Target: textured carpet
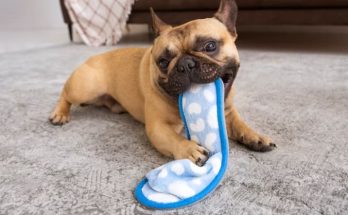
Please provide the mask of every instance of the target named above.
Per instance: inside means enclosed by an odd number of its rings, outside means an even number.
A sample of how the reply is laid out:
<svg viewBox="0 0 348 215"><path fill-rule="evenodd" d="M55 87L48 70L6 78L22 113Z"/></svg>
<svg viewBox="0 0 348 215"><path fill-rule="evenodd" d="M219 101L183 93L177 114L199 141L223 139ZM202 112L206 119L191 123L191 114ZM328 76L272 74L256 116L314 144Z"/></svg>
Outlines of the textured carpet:
<svg viewBox="0 0 348 215"><path fill-rule="evenodd" d="M128 114L116 115L103 108L87 107L79 107L72 109L72 122L62 127L55 127L46 122L64 82L73 69L90 55L106 50L106 48L95 49L76 45L64 46L0 55L0 214L162 214L163 212L150 210L142 207L134 200L133 191L136 185L148 171L168 161L151 147L146 137L143 125L135 121ZM348 55L242 50L240 51L241 59L241 69L236 81L237 90L236 103L243 117L255 129L271 136L278 145L277 149L268 153L252 152L235 143L230 143L230 159L226 175L222 183L213 194L204 200L192 206L177 210L166 211L167 214L343 214L348 211L348 129L347 125L348 113Z"/></svg>

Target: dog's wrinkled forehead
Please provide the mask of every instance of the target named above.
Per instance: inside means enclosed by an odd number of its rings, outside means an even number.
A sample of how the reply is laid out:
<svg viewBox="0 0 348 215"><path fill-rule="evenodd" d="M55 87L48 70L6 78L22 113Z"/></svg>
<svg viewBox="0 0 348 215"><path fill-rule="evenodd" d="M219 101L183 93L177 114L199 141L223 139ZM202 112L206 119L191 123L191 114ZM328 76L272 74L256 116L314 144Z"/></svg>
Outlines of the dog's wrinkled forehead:
<svg viewBox="0 0 348 215"><path fill-rule="evenodd" d="M225 25L213 18L209 18L205 19L201 19L192 21L179 26L168 29L159 36L154 42L153 54L155 55L155 58L159 57L160 55L167 54L177 55L183 53L189 53L196 50L199 45L205 41L210 40L214 40L219 42L222 44L234 44L234 38L228 32Z"/></svg>

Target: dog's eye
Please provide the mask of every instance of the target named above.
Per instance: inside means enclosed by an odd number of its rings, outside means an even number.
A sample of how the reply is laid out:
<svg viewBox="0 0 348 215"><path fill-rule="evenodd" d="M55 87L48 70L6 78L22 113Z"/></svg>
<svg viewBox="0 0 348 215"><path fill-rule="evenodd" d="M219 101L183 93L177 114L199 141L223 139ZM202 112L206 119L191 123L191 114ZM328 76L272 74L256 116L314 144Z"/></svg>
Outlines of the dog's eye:
<svg viewBox="0 0 348 215"><path fill-rule="evenodd" d="M169 61L166 59L165 58L161 58L158 63L160 68L163 69L167 69L169 65Z"/></svg>
<svg viewBox="0 0 348 215"><path fill-rule="evenodd" d="M204 51L208 52L212 52L216 50L217 46L216 48L216 42L215 41L211 41L207 43L206 43L204 47Z"/></svg>

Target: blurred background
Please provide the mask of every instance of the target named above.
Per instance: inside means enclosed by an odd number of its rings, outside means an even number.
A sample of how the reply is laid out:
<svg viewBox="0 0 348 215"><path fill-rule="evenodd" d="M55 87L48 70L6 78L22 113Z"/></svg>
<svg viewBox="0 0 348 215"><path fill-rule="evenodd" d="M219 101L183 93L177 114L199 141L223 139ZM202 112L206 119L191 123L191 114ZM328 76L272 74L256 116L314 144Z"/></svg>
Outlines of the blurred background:
<svg viewBox="0 0 348 215"><path fill-rule="evenodd" d="M112 42L107 45L137 43L150 44L152 40L149 30L148 23L150 23L149 9L151 5L163 20L171 24L179 24L192 19L212 16L218 6L219 1L211 0L202 1L198 0L171 0L167 1L155 0L140 0L132 4L135 1L119 0L94 1L54 0L13 0L9 1L0 1L0 52L9 52L72 43L84 43L80 36L81 32L76 29L76 25L83 24L83 20L92 20L99 14L104 18L104 22L119 28L104 29L97 35L106 34L116 34L112 32L122 28L122 36L121 41ZM285 0L281 1L271 0L238 0L239 12L237 29L239 33L238 44L241 48L248 48L304 51L347 52L348 42L348 1L344 0ZM120 4L124 11L125 6L131 7L130 16L115 6L114 1ZM127 25L122 22L115 22L112 16L105 16L111 12L114 17L123 18ZM86 11L86 2L90 4L90 8L96 12ZM74 11L79 10L72 19L71 15ZM71 10L67 10L66 4L70 4ZM104 23L97 19L94 24ZM100 45L106 45L102 41Z"/></svg>
<svg viewBox="0 0 348 215"><path fill-rule="evenodd" d="M38 47L43 47L68 43L69 41L65 24L64 24L60 7L59 1L51 0L46 1L44 0L13 0L9 1L0 1L0 52L4 52L15 51L23 49L30 49Z"/></svg>

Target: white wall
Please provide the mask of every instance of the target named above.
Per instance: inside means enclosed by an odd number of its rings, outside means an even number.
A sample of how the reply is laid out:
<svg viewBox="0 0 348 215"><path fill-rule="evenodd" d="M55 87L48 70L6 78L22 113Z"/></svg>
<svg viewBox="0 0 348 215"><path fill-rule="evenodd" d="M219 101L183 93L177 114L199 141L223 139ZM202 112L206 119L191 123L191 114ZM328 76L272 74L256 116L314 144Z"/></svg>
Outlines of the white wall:
<svg viewBox="0 0 348 215"><path fill-rule="evenodd" d="M59 0L0 0L0 53L10 52L40 48L65 44L69 43L67 28L63 20L59 3Z"/></svg>
<svg viewBox="0 0 348 215"><path fill-rule="evenodd" d="M14 30L35 29L61 28L65 27L63 20L59 3L59 0L0 0L0 30Z"/></svg>

